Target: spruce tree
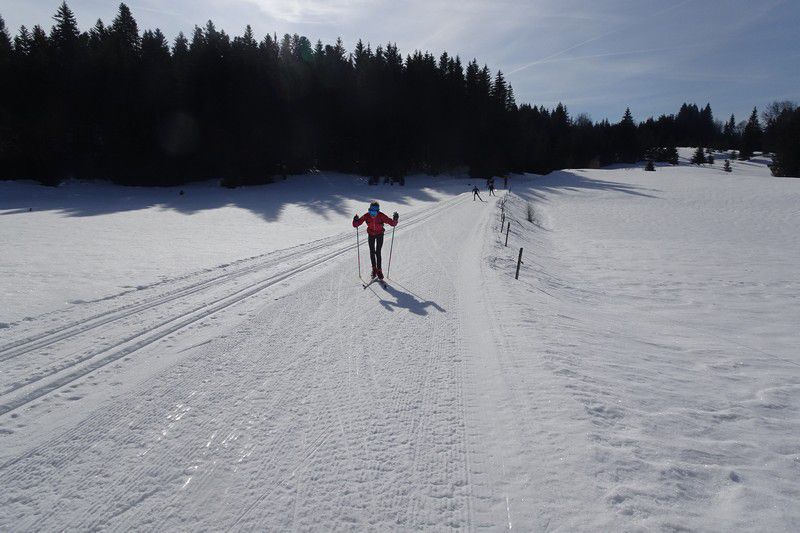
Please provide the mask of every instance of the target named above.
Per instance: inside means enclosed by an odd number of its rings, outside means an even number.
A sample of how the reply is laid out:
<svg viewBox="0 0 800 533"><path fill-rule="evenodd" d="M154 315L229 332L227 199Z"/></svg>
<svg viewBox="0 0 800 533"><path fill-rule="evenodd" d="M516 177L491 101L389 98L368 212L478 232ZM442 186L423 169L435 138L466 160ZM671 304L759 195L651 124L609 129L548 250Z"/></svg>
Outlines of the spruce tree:
<svg viewBox="0 0 800 533"><path fill-rule="evenodd" d="M80 33L74 13L71 11L66 2L62 2L53 18L55 24L52 29L50 37L51 44L58 50L71 51L77 44Z"/></svg>
<svg viewBox="0 0 800 533"><path fill-rule="evenodd" d="M691 159L691 164L701 165L705 163L706 161L705 151L703 147L698 147L695 151Z"/></svg>
<svg viewBox="0 0 800 533"><path fill-rule="evenodd" d="M22 25L19 30L18 35L14 39L14 53L21 56L27 56L30 52L32 44L32 35L24 25Z"/></svg>
<svg viewBox="0 0 800 533"><path fill-rule="evenodd" d="M138 25L133 16L129 7L122 2L119 6L118 13L114 19L110 28L110 33L115 41L118 53L127 58L139 55L141 43L141 38L139 34Z"/></svg>
<svg viewBox="0 0 800 533"><path fill-rule="evenodd" d="M761 150L762 131L757 112L757 108L754 108L752 113L745 127L743 132L739 157L740 160L749 160L757 150Z"/></svg>
<svg viewBox="0 0 800 533"><path fill-rule="evenodd" d="M723 148L728 150L736 148L736 126L735 117L732 113L728 122L726 122L723 128Z"/></svg>
<svg viewBox="0 0 800 533"><path fill-rule="evenodd" d="M679 155L677 149L674 145L671 145L666 148L666 161L673 165L678 165L679 161Z"/></svg>
<svg viewBox="0 0 800 533"><path fill-rule="evenodd" d="M774 176L789 177L800 177L800 108L788 109L783 110L773 123L771 128L774 145L774 153L771 171Z"/></svg>
<svg viewBox="0 0 800 533"><path fill-rule="evenodd" d="M618 131L619 155L620 162L627 163L635 163L639 158L641 154L638 144L636 126L631 113L630 108L627 108L620 122L617 127Z"/></svg>
<svg viewBox="0 0 800 533"><path fill-rule="evenodd" d="M11 40L9 35L6 29L6 25L4 19L0 15L0 60L5 60L10 57L12 48L11 44Z"/></svg>

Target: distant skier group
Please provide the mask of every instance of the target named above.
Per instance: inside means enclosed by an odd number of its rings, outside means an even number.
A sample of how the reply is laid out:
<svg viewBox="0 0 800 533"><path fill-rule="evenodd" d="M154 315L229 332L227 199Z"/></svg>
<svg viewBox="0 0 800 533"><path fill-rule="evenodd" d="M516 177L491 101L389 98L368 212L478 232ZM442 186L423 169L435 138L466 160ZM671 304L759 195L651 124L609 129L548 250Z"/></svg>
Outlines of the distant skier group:
<svg viewBox="0 0 800 533"><path fill-rule="evenodd" d="M487 184L488 192L489 196L496 196L495 191L494 178L487 178ZM479 193L479 188L476 184L472 189L473 195L473 202L477 199L484 201Z"/></svg>

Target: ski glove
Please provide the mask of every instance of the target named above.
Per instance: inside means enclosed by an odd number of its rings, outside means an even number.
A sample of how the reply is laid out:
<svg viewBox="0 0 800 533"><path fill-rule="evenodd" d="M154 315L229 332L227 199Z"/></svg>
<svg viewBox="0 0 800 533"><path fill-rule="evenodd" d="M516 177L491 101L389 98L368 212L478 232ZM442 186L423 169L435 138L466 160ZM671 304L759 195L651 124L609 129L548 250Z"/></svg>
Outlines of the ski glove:
<svg viewBox="0 0 800 533"><path fill-rule="evenodd" d="M353 222L357 222L359 220L359 216L358 215L354 215L353 220Z"/></svg>
<svg viewBox="0 0 800 533"><path fill-rule="evenodd" d="M399 219L399 214L396 212L394 212L393 217L394 221L398 221Z"/></svg>

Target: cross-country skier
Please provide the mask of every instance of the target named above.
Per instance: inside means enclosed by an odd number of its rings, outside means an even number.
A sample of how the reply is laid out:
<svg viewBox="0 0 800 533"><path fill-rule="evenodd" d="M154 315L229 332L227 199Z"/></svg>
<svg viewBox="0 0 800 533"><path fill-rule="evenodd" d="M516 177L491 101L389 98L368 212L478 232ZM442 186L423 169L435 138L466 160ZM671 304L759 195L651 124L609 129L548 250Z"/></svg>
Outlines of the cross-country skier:
<svg viewBox="0 0 800 533"><path fill-rule="evenodd" d="M375 201L370 204L368 212L361 216L355 215L353 219L353 227L358 227L363 223L367 223L368 242L372 267L371 278L385 279L382 272L381 257L381 250L384 238L384 223L388 224L393 227L397 225L399 218L399 214L395 211L392 219L380 211L379 202Z"/></svg>
<svg viewBox="0 0 800 533"><path fill-rule="evenodd" d="M472 191L473 193L473 201L477 200L476 199L476 197L482 201L483 203L483 201L479 194L479 189L477 185L475 185Z"/></svg>
<svg viewBox="0 0 800 533"><path fill-rule="evenodd" d="M489 195L492 196L496 196L494 192L494 179L492 178L491 177L488 181L488 185Z"/></svg>

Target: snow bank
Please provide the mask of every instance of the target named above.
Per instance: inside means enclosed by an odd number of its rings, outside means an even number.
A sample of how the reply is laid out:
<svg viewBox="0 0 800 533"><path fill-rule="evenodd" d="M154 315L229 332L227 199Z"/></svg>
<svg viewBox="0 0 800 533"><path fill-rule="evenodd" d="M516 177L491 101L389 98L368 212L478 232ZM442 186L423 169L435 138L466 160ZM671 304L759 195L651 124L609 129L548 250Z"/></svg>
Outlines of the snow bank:
<svg viewBox="0 0 800 533"><path fill-rule="evenodd" d="M723 173L721 165L662 167L652 174L638 169L564 171L532 179L509 196L505 207L513 220L509 248L504 248L499 235L488 257L497 274L492 281L509 344L508 355L521 394L557 415L550 459L590 478L602 514L584 513L578 520L556 502L562 493L571 502L573 476L554 476L552 523L588 529L797 530L800 526L800 357L798 349L800 275L800 180L771 178L764 162L734 162L732 174ZM520 282L512 280L519 246L526 248ZM534 209L535 223L525 221L528 204Z"/></svg>

